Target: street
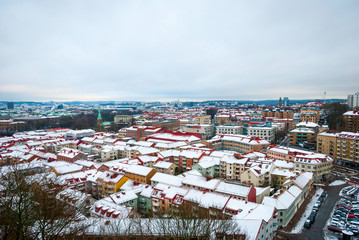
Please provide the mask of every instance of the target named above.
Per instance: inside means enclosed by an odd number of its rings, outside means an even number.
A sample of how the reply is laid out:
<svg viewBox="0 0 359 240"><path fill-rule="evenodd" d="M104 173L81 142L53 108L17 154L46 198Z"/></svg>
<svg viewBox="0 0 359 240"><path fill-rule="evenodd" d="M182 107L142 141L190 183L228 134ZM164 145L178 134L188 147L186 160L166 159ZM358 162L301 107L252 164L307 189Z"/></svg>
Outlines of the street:
<svg viewBox="0 0 359 240"><path fill-rule="evenodd" d="M287 234L287 239L324 239L324 231L326 236L327 236L333 233L326 229L326 225L332 211L336 203L340 198L339 193L341 189L348 185L344 185L336 186L325 186L321 187L326 191L328 195L319 210L315 221L309 229L305 229L299 234ZM326 230L323 231L324 227Z"/></svg>

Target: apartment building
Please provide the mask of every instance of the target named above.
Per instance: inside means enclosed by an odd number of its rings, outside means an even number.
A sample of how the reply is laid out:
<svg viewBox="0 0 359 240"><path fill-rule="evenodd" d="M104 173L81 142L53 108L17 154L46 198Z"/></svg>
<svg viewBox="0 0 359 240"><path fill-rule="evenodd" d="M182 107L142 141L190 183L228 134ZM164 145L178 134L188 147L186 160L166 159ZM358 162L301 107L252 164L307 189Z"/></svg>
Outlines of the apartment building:
<svg viewBox="0 0 359 240"><path fill-rule="evenodd" d="M216 118L216 122L220 125L231 124L231 115L227 114L219 114L221 115L216 115L215 120Z"/></svg>
<svg viewBox="0 0 359 240"><path fill-rule="evenodd" d="M131 165L125 170L126 172L125 176L137 182L148 184L150 184L152 176L158 171L154 169L149 167L146 167L138 165Z"/></svg>
<svg viewBox="0 0 359 240"><path fill-rule="evenodd" d="M203 125L192 124L188 124L184 126L183 129L185 132L196 133L201 135L201 139L204 140L211 138L214 134L214 126L212 125L207 125L201 124Z"/></svg>
<svg viewBox="0 0 359 240"><path fill-rule="evenodd" d="M339 134L337 133L332 133L322 132L324 133L319 133L317 136L317 152L320 153L325 154L333 158L333 159L337 159L337 142Z"/></svg>
<svg viewBox="0 0 359 240"><path fill-rule="evenodd" d="M133 122L133 120L132 116L128 115L116 115L114 118L114 122L116 123L127 124L127 126L131 126Z"/></svg>
<svg viewBox="0 0 359 240"><path fill-rule="evenodd" d="M26 122L22 121L4 120L0 120L0 130L18 131L20 131L24 130L26 126Z"/></svg>
<svg viewBox="0 0 359 240"><path fill-rule="evenodd" d="M268 127L262 126L264 127L256 126L252 126L247 128L247 135L251 137L255 137L260 138L266 140L270 142L274 140L275 134L275 128L273 127Z"/></svg>
<svg viewBox="0 0 359 240"><path fill-rule="evenodd" d="M241 183L245 185L252 185L256 187L259 186L269 186L271 182L271 173L274 167L273 163L270 161L264 159L262 160L249 160L245 163L244 167L244 171L240 174Z"/></svg>
<svg viewBox="0 0 359 240"><path fill-rule="evenodd" d="M359 132L359 111L349 111L343 114L344 119L344 123L345 131L352 132Z"/></svg>
<svg viewBox="0 0 359 240"><path fill-rule="evenodd" d="M60 150L60 151L57 155L57 160L62 161L71 162L75 162L76 160L83 159L87 159L86 155L82 152L76 149L70 148L64 148Z"/></svg>
<svg viewBox="0 0 359 240"><path fill-rule="evenodd" d="M125 136L131 138L135 139L137 141L142 141L146 139L148 137L152 135L157 133L164 132L164 130L160 128L149 126L131 126L133 127L125 128L126 133Z"/></svg>
<svg viewBox="0 0 359 240"><path fill-rule="evenodd" d="M193 118L193 124L202 125L210 125L211 123L211 115L207 115L203 116L200 116Z"/></svg>
<svg viewBox="0 0 359 240"><path fill-rule="evenodd" d="M119 192L120 188L126 181L130 179L130 178L122 174L115 173L110 171L106 171L100 176L99 176L97 180L99 185L101 186L100 191L101 189L101 195L106 196Z"/></svg>
<svg viewBox="0 0 359 240"><path fill-rule="evenodd" d="M342 132L338 134L337 147L337 159L348 163L357 164L359 163L359 133L346 132Z"/></svg>
<svg viewBox="0 0 359 240"><path fill-rule="evenodd" d="M243 127L242 126L230 125L223 125L219 126L216 126L216 135L223 134L241 134L244 132L242 131Z"/></svg>
<svg viewBox="0 0 359 240"><path fill-rule="evenodd" d="M201 135L197 133L181 132L166 131L166 132L154 134L148 137L147 137L146 141L150 142L159 143L163 143L180 142L184 142L187 144L196 144L201 142Z"/></svg>
<svg viewBox="0 0 359 240"><path fill-rule="evenodd" d="M317 153L315 154L311 153L313 154L303 155L297 155L295 159L294 160L294 170L301 171L309 172L313 173L313 180L316 182L326 180L330 175L334 160L330 157L326 155Z"/></svg>
<svg viewBox="0 0 359 240"><path fill-rule="evenodd" d="M286 111L280 110L274 111L266 110L261 112L263 117L267 117L279 119L293 119L293 111Z"/></svg>
<svg viewBox="0 0 359 240"><path fill-rule="evenodd" d="M315 133L312 129L301 127L303 128L297 128L290 131L290 144L298 145L299 144L303 144L304 142L311 141L315 139Z"/></svg>
<svg viewBox="0 0 359 240"><path fill-rule="evenodd" d="M235 151L241 153L245 153L255 151L259 151L269 146L270 142L269 141L254 137L249 137L244 135L228 134L220 134L222 135L217 135L210 140L203 142L207 147L218 150L226 150Z"/></svg>
<svg viewBox="0 0 359 240"><path fill-rule="evenodd" d="M352 108L359 107L359 92L356 92L358 93L348 95L347 101L349 108Z"/></svg>
<svg viewBox="0 0 359 240"><path fill-rule="evenodd" d="M152 166L159 172L173 175L175 174L176 165L172 163L163 161L158 161L157 163Z"/></svg>
<svg viewBox="0 0 359 240"><path fill-rule="evenodd" d="M268 196L264 197L262 204L269 206L275 207L277 214L277 221L278 227L285 227L290 221L294 215L298 210L301 206L303 202L308 195L311 188L312 182L312 173L303 173L294 180L290 182L287 186L284 186L275 193L275 194L270 197Z"/></svg>
<svg viewBox="0 0 359 240"><path fill-rule="evenodd" d="M245 164L248 160L248 158L243 158L232 156L225 156L221 158L220 163L220 177L226 179L234 179L239 180L242 172L245 170Z"/></svg>

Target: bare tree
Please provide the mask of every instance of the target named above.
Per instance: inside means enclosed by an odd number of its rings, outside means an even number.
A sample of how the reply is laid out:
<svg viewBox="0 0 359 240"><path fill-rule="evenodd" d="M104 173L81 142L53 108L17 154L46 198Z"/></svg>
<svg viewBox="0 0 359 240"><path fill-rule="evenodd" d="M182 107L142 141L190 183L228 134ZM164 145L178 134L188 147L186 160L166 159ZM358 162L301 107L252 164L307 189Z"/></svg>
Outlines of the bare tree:
<svg viewBox="0 0 359 240"><path fill-rule="evenodd" d="M66 204L57 202L55 196L62 189L54 183L50 179L46 178L46 174L40 174L34 175L28 170L19 170L15 164L12 168L6 168L8 171L0 173L0 183L3 187L2 188L0 200L0 211L3 217L0 218L0 237L3 239L57 239L65 235L69 235L74 232L81 232L84 228L72 223L79 221L79 216L78 209L75 211L67 206ZM29 176L31 176L32 180L36 179L36 181L29 181Z"/></svg>

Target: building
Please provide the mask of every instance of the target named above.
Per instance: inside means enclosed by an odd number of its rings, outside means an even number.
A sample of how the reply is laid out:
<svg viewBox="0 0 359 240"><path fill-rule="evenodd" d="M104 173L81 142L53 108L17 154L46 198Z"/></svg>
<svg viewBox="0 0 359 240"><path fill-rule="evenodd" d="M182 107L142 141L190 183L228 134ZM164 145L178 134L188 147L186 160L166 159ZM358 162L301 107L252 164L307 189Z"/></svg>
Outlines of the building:
<svg viewBox="0 0 359 240"><path fill-rule="evenodd" d="M333 158L333 159L337 159L337 147L338 133L332 133L322 132L324 133L319 133L317 136L317 152L320 153L325 154Z"/></svg>
<svg viewBox="0 0 359 240"><path fill-rule="evenodd" d="M216 118L216 122L220 125L231 124L231 116L227 114L218 114L220 115L216 115L215 120Z"/></svg>
<svg viewBox="0 0 359 240"><path fill-rule="evenodd" d="M137 141L142 141L146 139L148 137L154 134L161 133L159 132L164 132L164 130L160 128L149 126L131 126L133 127L125 128L125 133L126 131L125 137L127 137L135 139Z"/></svg>
<svg viewBox="0 0 359 240"><path fill-rule="evenodd" d="M26 122L21 121L5 120L0 120L0 130L16 131L20 131L24 130L26 126Z"/></svg>
<svg viewBox="0 0 359 240"><path fill-rule="evenodd" d="M354 109L352 108L359 107L359 92L356 92L358 93L348 95L347 101L349 108Z"/></svg>
<svg viewBox="0 0 359 240"><path fill-rule="evenodd" d="M275 127L271 126L257 126L253 125L255 126L247 127L247 135L251 137L255 137L260 138L266 140L270 142L274 140L275 136L275 131L276 131Z"/></svg>
<svg viewBox="0 0 359 240"><path fill-rule="evenodd" d="M290 144L296 145L303 144L306 142L311 141L313 141L315 138L315 132L312 130L308 128L297 128L295 129L290 131Z"/></svg>
<svg viewBox="0 0 359 240"><path fill-rule="evenodd" d="M359 111L349 111L343 114L344 119L344 123L345 131L352 132L359 132Z"/></svg>
<svg viewBox="0 0 359 240"><path fill-rule="evenodd" d="M7 102L7 108L10 109L14 109L14 102Z"/></svg>
<svg viewBox="0 0 359 240"><path fill-rule="evenodd" d="M102 187L100 191L102 196L107 196L120 191L120 187L128 180L129 180L129 177L125 176L125 175L112 172L108 171L104 171L102 175L99 176L97 180L99 185L102 186Z"/></svg>
<svg viewBox="0 0 359 240"><path fill-rule="evenodd" d="M270 142L269 141L254 137L250 137L242 135L228 134L220 134L222 135L217 135L210 140L203 142L207 147L212 148L218 150L226 150L235 151L241 153L246 153L255 151L259 151L269 146Z"/></svg>
<svg viewBox="0 0 359 240"><path fill-rule="evenodd" d="M176 132L170 131L165 131L165 129L162 133L158 133L151 135L145 139L149 142L160 143L167 143L180 142L184 142L187 144L194 144L201 143L201 135L197 133L181 132L180 131Z"/></svg>
<svg viewBox="0 0 359 240"><path fill-rule="evenodd" d="M289 182L291 183L287 186L284 186L280 189L273 195L269 197L269 196L264 197L262 204L267 206L271 206L275 208L277 212L277 221L278 227L285 227L290 221L295 214L301 206L303 202L308 195L311 188L312 182L312 173L303 173L294 180Z"/></svg>
<svg viewBox="0 0 359 240"><path fill-rule="evenodd" d="M318 123L320 119L320 115L319 108L315 107L302 107L300 111L300 121L303 122L311 122Z"/></svg>
<svg viewBox="0 0 359 240"><path fill-rule="evenodd" d="M201 135L201 139L204 140L211 138L214 134L214 126L212 125L204 125L190 124L186 124L183 128L183 129L185 132L196 133Z"/></svg>
<svg viewBox="0 0 359 240"><path fill-rule="evenodd" d="M155 127L164 129L172 131L176 131L180 130L181 126L181 122L177 120L171 119L172 120L150 121L146 121L144 125L153 126Z"/></svg>
<svg viewBox="0 0 359 240"><path fill-rule="evenodd" d="M242 132L243 127L242 126L230 125L223 125L219 126L216 126L216 135L223 134L243 134L243 130Z"/></svg>
<svg viewBox="0 0 359 240"><path fill-rule="evenodd" d="M346 132L342 132L338 134L337 147L337 159L346 163L357 165L359 162L359 133Z"/></svg>
<svg viewBox="0 0 359 240"><path fill-rule="evenodd" d="M173 175L175 174L176 165L172 163L163 161L158 161L157 163L152 166L159 172L168 174Z"/></svg>
<svg viewBox="0 0 359 240"><path fill-rule="evenodd" d="M65 133L65 138L68 139L81 139L85 137L93 137L95 135L95 131L91 129L84 129L82 130L71 130Z"/></svg>
<svg viewBox="0 0 359 240"><path fill-rule="evenodd" d="M77 160L83 159L87 159L86 155L82 152L76 149L68 148L64 147L66 148L61 149L59 153L57 155L57 160L60 161L72 162L72 163L76 161Z"/></svg>
<svg viewBox="0 0 359 240"><path fill-rule="evenodd" d="M210 125L211 123L211 115L207 115L203 116L195 117L193 120L193 124L201 125L205 124L203 125Z"/></svg>
<svg viewBox="0 0 359 240"><path fill-rule="evenodd" d="M123 124L127 124L127 126L132 126L133 120L132 116L128 115L116 115L114 118L114 122L117 123Z"/></svg>
<svg viewBox="0 0 359 240"><path fill-rule="evenodd" d="M293 115L294 115L293 111L288 110L277 109L279 110L271 110L267 109L263 111L262 112L262 116L265 117L279 119L293 119Z"/></svg>
<svg viewBox="0 0 359 240"><path fill-rule="evenodd" d="M294 170L300 171L309 172L313 173L313 180L316 182L325 180L330 176L331 170L333 166L333 162L334 162L332 158L326 155L316 153L318 154L298 155L297 155L294 161Z"/></svg>
<svg viewBox="0 0 359 240"><path fill-rule="evenodd" d="M289 106L289 98L288 97L284 97L283 100L283 106L285 107Z"/></svg>
<svg viewBox="0 0 359 240"><path fill-rule="evenodd" d="M126 172L126 176L134 181L147 184L151 184L151 179L153 176L153 175L158 171L152 168L138 165L131 165L125 170Z"/></svg>

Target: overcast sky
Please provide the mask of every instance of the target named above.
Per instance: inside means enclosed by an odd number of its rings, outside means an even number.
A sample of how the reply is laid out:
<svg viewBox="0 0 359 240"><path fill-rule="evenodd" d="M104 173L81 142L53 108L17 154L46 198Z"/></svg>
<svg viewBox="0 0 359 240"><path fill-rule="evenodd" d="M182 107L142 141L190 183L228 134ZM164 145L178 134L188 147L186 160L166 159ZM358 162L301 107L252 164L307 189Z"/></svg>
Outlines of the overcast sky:
<svg viewBox="0 0 359 240"><path fill-rule="evenodd" d="M359 1L333 0L311 1L272 1L212 1L206 0L154 1L150 0L136 1L93 1L85 0L31 1L1 0L0 5L0 100L33 100L38 101L57 100L142 100L146 101L228 99L246 99L250 100L271 99L287 96L291 99L322 98L326 90L328 98L346 98L347 94L359 92Z"/></svg>

